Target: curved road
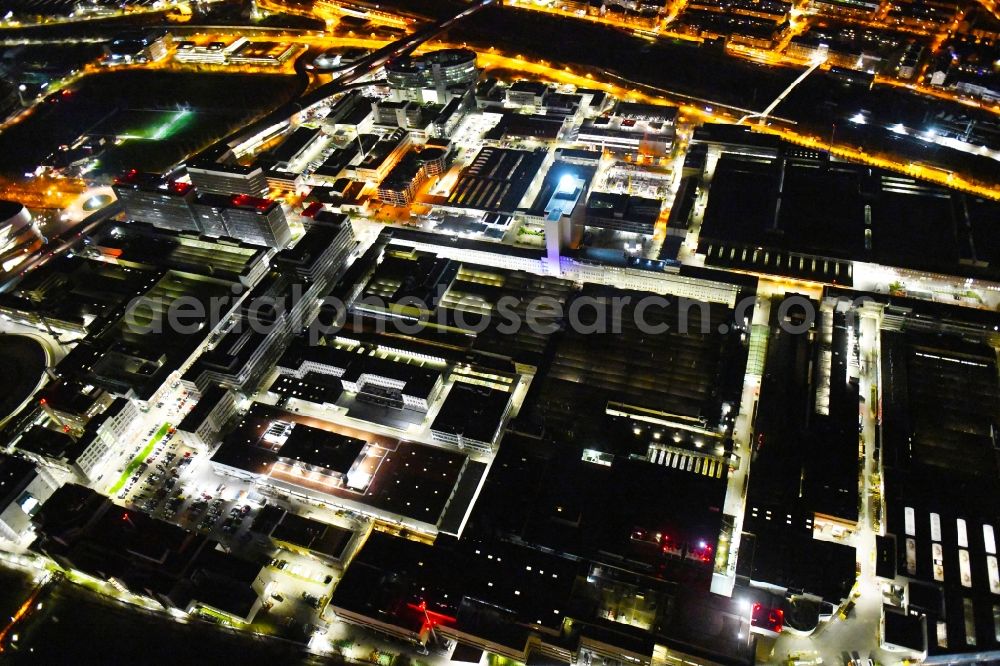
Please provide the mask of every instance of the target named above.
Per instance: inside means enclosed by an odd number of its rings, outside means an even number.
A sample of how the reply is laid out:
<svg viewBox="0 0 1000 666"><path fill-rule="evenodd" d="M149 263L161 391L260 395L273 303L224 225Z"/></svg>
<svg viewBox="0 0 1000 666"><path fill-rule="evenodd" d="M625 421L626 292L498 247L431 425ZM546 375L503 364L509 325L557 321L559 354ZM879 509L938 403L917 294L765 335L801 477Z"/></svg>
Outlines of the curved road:
<svg viewBox="0 0 1000 666"><path fill-rule="evenodd" d="M217 142L204 152L208 153L224 145L230 147L274 124L289 121L295 114L359 84L361 79L393 59L407 54L424 42L450 27L457 22L494 3L497 0L479 0L467 8L451 17L439 21L410 35L404 37L372 53L357 63L347 68L334 80L307 93L311 75L306 66L319 53L316 47L307 48L295 61L294 70L300 87L296 98L262 117L258 120ZM19 270L16 274L0 275L0 293L4 293L19 282L28 273L46 264L50 258L68 251L85 235L109 218L121 212L122 206L117 201L93 213L71 229L55 237L37 254L18 266Z"/></svg>
<svg viewBox="0 0 1000 666"><path fill-rule="evenodd" d="M11 417L21 411L30 400L33 394L45 382L45 372L49 359L49 354L45 346L35 339L26 336L0 334L0 365L4 368L5 390L0 401L0 428L4 425Z"/></svg>
<svg viewBox="0 0 1000 666"><path fill-rule="evenodd" d="M209 151L224 144L230 147L236 146L248 137L254 136L271 125L287 121L295 114L324 101L330 97L348 90L350 85L354 84L391 60L411 52L421 44L465 18L474 14L493 3L497 0L479 0L466 9L451 17L439 21L410 35L405 36L370 54L350 67L344 68L334 80L298 97L273 111L254 123L241 129L213 145ZM305 67L307 54L314 49L310 49L295 61L296 75L308 77L310 72Z"/></svg>

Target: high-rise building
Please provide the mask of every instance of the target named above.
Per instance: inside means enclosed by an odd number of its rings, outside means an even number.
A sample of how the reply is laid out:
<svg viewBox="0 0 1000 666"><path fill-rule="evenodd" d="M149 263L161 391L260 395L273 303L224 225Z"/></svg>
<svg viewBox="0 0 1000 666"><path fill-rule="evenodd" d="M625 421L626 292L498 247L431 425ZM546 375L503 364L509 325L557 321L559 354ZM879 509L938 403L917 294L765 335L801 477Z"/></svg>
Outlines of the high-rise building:
<svg viewBox="0 0 1000 666"><path fill-rule="evenodd" d="M187 170L192 183L199 191L227 195L247 195L255 197L262 197L268 194L268 185L263 167L257 165L245 166L236 163L232 150L224 143L220 142L200 154L187 164Z"/></svg>
<svg viewBox="0 0 1000 666"><path fill-rule="evenodd" d="M198 196L192 201L191 208L202 233L214 237L236 237L228 231L222 212L223 209L221 205L225 198L218 195L210 195L206 197Z"/></svg>
<svg viewBox="0 0 1000 666"><path fill-rule="evenodd" d="M113 189L124 209L126 216L131 219L150 223L158 227L181 231L200 231L191 208L195 193L193 187L189 184L169 180L157 174L143 173L133 169L116 179Z"/></svg>
<svg viewBox="0 0 1000 666"><path fill-rule="evenodd" d="M558 275L561 270L561 251L568 248L574 243L574 234L582 233L586 217L586 201L596 169L596 164L581 160L567 161L561 159L554 162L545 175L531 206L519 212L525 224L536 228L541 227L544 231L546 251L543 263L548 274Z"/></svg>
<svg viewBox="0 0 1000 666"><path fill-rule="evenodd" d="M268 188L266 177L262 166L251 166L231 165L216 163L209 165L201 163L188 164L187 169L193 184L201 191L227 195L263 196L267 194Z"/></svg>
<svg viewBox="0 0 1000 666"><path fill-rule="evenodd" d="M324 277L329 277L344 261L357 242L352 225L347 215L322 210L317 212L307 231L299 240L294 247L278 253L274 258L273 265L278 268L294 275L304 283L312 284Z"/></svg>
<svg viewBox="0 0 1000 666"><path fill-rule="evenodd" d="M204 233L211 235L224 235L218 232L225 228L225 235L250 243L269 247L282 248L291 241L291 233L286 216L280 204L273 200L242 195L225 196L209 193L198 193L194 200L192 207Z"/></svg>
<svg viewBox="0 0 1000 666"><path fill-rule="evenodd" d="M174 181L155 174L143 173L133 170L116 179L113 187L128 217L133 220L150 223L157 227L180 231L192 231L214 237L230 237L252 244L281 249L291 241L291 234L285 214L280 204L272 200L243 194L224 195L210 191L204 192L189 183Z"/></svg>

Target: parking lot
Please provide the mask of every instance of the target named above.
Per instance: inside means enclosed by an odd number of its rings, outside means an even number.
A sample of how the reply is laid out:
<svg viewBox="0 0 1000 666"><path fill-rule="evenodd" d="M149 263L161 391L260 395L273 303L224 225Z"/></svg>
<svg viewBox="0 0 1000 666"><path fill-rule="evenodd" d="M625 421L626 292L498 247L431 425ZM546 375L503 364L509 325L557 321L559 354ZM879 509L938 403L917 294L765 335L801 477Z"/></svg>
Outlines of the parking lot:
<svg viewBox="0 0 1000 666"><path fill-rule="evenodd" d="M273 557L267 567L269 590L266 606L272 615L292 619L301 624L316 624L339 577L336 569L317 560L291 551L276 549L268 542L255 539L249 528L260 507L259 503L249 500L249 485L243 482L217 477L206 462L170 428L157 440L161 427L143 432L144 437L155 443L150 453L137 467L114 498L119 503L226 544L232 551Z"/></svg>
<svg viewBox="0 0 1000 666"><path fill-rule="evenodd" d="M364 533L369 523L326 507L275 496L258 494L249 481L217 475L210 461L210 452L189 444L172 425L180 422L195 403L179 385L155 401L141 415L128 440L117 452L116 460L108 464L101 480L94 485L118 504L173 524L219 542L229 551L238 556L268 562L262 575L266 586L263 608L253 623L265 632L291 636L310 635L317 629L325 631L330 621L324 614L333 590L341 575L341 568L316 557L278 547L268 538L251 532L250 528L261 507L266 503L276 503L287 510Z"/></svg>
<svg viewBox="0 0 1000 666"><path fill-rule="evenodd" d="M501 118L501 114L491 113L473 113L465 117L459 125L452 138L452 151L454 163L463 166L469 165L483 146L483 136L498 123Z"/></svg>
<svg viewBox="0 0 1000 666"><path fill-rule="evenodd" d="M116 499L151 514L167 496L177 488L181 476L193 460L194 452L177 438L175 429L166 424L146 432L152 447L145 459L137 458L138 464L131 464L118 470L120 474L135 468L117 492ZM140 454L143 450L134 449L135 454ZM162 437L157 436L163 431Z"/></svg>
<svg viewBox="0 0 1000 666"><path fill-rule="evenodd" d="M116 500L132 508L211 538L228 543L235 551L247 547L252 538L249 529L258 506L249 502L246 490L234 492L223 483L206 488L192 479L192 467L197 465L196 452L187 446L178 438L168 436L154 451L117 496Z"/></svg>
<svg viewBox="0 0 1000 666"><path fill-rule="evenodd" d="M269 564L266 575L268 595L264 605L271 616L283 618L278 622L285 624L295 623L306 628L306 633L317 627L326 625L328 621L322 618L334 588L339 579L339 572L332 567L310 557L280 548Z"/></svg>

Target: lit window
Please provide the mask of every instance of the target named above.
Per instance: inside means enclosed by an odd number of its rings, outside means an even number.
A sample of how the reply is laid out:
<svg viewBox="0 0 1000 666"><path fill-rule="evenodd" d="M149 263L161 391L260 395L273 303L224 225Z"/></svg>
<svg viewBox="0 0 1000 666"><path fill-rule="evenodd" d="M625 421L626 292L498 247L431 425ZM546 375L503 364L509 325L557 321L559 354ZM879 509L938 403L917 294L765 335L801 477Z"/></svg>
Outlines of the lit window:
<svg viewBox="0 0 1000 666"><path fill-rule="evenodd" d="M943 552L943 549L940 543L934 543L932 546L932 564L934 579L939 582L944 582Z"/></svg>
<svg viewBox="0 0 1000 666"><path fill-rule="evenodd" d="M945 622L939 621L937 624L937 643L939 647L945 648L948 646L947 637L947 626Z"/></svg>
<svg viewBox="0 0 1000 666"><path fill-rule="evenodd" d="M962 549L959 552L959 567L961 584L965 587L972 587L970 558L968 550Z"/></svg>

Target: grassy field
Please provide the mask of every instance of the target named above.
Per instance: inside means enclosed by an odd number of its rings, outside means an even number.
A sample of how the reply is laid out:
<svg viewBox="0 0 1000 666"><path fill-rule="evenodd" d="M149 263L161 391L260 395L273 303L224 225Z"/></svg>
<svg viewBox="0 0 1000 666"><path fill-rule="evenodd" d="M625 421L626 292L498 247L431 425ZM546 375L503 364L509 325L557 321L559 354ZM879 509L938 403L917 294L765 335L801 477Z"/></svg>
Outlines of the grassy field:
<svg viewBox="0 0 1000 666"><path fill-rule="evenodd" d="M296 76L277 74L177 72L155 70L122 70L90 75L75 84L69 94L52 96L52 100L39 103L28 117L0 134L0 172L12 177L20 177L32 170L61 145L72 145L81 136L102 137L108 142L99 158L99 171L111 176L131 168L153 171L162 171L196 151L288 101L297 91Z"/></svg>

